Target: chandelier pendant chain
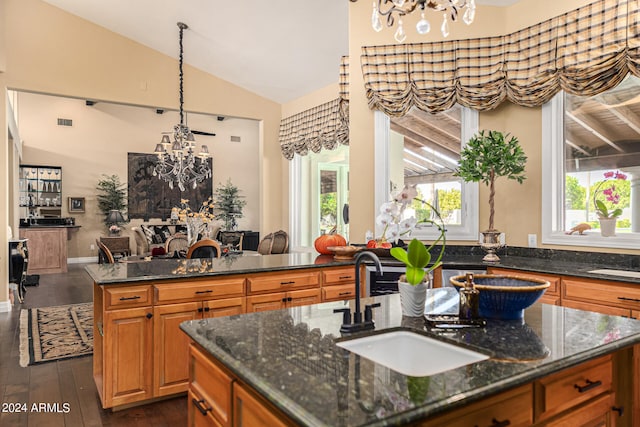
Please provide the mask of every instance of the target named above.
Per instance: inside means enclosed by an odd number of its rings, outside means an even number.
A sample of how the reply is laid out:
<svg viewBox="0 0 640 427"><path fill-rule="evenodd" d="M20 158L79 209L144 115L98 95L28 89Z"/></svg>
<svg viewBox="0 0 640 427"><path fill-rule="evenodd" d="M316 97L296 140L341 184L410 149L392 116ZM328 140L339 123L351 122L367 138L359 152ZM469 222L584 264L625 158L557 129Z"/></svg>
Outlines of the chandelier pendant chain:
<svg viewBox="0 0 640 427"><path fill-rule="evenodd" d="M180 123L174 126L173 137L173 143L169 137L168 132L163 133L161 142L157 144L155 151L158 159L152 174L167 182L170 188L174 189L174 183L178 185L180 191L185 191L187 185L195 189L199 183L213 176L208 161L210 155L206 145L202 145L200 152L196 155L195 150L195 139L193 134L185 123L184 100L184 57L183 40L184 30L189 27L182 22L178 22L179 32L179 107Z"/></svg>

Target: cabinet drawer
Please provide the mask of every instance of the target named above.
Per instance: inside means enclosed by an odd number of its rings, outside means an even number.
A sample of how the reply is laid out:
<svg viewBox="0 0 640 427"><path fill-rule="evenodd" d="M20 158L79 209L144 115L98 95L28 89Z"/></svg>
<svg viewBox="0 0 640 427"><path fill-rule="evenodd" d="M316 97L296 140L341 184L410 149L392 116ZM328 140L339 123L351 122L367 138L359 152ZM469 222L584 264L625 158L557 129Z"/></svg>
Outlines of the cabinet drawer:
<svg viewBox="0 0 640 427"><path fill-rule="evenodd" d="M322 288L323 301L337 301L342 300L351 299L355 298L355 286L352 282L351 284L330 286Z"/></svg>
<svg viewBox="0 0 640 427"><path fill-rule="evenodd" d="M547 377L535 383L536 395L536 421L545 419L586 401L601 394L611 392L612 386L612 365L611 356L606 356Z"/></svg>
<svg viewBox="0 0 640 427"><path fill-rule="evenodd" d="M540 273L533 273L523 272L518 270L514 270L498 268L489 267L487 271L491 274L499 274L512 275L519 276L525 278L532 278L545 280L549 281L550 285L546 290L544 295L553 295L555 296L560 295L560 282L561 278L557 276Z"/></svg>
<svg viewBox="0 0 640 427"><path fill-rule="evenodd" d="M218 427L222 425L216 420L212 414L212 406L203 398L197 393L197 390L191 389L188 393L188 427Z"/></svg>
<svg viewBox="0 0 640 427"><path fill-rule="evenodd" d="M137 286L130 286L118 287L104 286L105 298L105 307L106 309L144 306L152 304L151 289L152 289L150 285L141 285Z"/></svg>
<svg viewBox="0 0 640 427"><path fill-rule="evenodd" d="M533 419L532 409L533 393L530 384L518 388L453 411L440 417L417 424L421 427L464 427L506 425L513 427L523 427L532 425Z"/></svg>
<svg viewBox="0 0 640 427"><path fill-rule="evenodd" d="M297 288L310 287L319 287L319 271L311 272L289 273L280 272L264 275L249 276L247 279L248 294L256 293L279 291L284 291Z"/></svg>
<svg viewBox="0 0 640 427"><path fill-rule="evenodd" d="M598 398L582 407L548 423L543 425L546 427L581 426L612 426L616 425L613 420L613 417L618 415L612 413L612 407L615 406L615 395L610 393Z"/></svg>
<svg viewBox="0 0 640 427"><path fill-rule="evenodd" d="M207 407L215 419L223 426L230 426L232 386L233 380L229 375L212 362L192 343L190 347L191 360L190 375L190 391L200 397L200 400L204 400Z"/></svg>
<svg viewBox="0 0 640 427"><path fill-rule="evenodd" d="M355 284L355 271L353 267L348 268L332 269L322 271L323 279L323 286L346 284L351 283L352 285Z"/></svg>
<svg viewBox="0 0 640 427"><path fill-rule="evenodd" d="M636 309L640 308L640 286L611 282L604 282L596 280L584 279L563 278L563 299L567 299L591 302L598 304L603 304L632 309Z"/></svg>
<svg viewBox="0 0 640 427"><path fill-rule="evenodd" d="M164 303L185 300L212 299L234 296L243 296L245 292L245 285L244 278L230 278L232 279L208 280L188 282L176 282L160 283L155 285L156 303Z"/></svg>

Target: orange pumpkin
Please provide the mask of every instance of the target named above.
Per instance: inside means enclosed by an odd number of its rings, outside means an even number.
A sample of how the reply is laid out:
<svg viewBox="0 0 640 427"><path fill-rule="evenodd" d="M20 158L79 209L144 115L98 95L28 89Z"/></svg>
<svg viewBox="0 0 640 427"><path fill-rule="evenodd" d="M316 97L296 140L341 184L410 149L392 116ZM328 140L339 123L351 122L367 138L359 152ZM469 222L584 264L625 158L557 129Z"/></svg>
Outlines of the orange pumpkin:
<svg viewBox="0 0 640 427"><path fill-rule="evenodd" d="M331 254L334 253L326 248L334 246L346 246L346 238L336 233L334 234L324 234L320 236L315 240L314 245L316 250L321 254Z"/></svg>

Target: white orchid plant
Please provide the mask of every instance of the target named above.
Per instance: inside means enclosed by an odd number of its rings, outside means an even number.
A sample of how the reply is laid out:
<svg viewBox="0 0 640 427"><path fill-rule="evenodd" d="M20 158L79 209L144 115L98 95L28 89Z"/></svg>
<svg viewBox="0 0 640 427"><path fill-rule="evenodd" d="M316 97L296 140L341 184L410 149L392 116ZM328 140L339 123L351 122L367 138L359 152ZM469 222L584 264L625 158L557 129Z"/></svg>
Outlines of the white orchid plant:
<svg viewBox="0 0 640 427"><path fill-rule="evenodd" d="M418 194L415 186L405 186L402 191L397 194L389 201L380 205L380 212L376 219L376 225L382 229L382 234L377 240L381 242L395 242L403 236L410 235L417 223L417 219L413 216L403 219L403 214L406 208L411 204L413 200Z"/></svg>

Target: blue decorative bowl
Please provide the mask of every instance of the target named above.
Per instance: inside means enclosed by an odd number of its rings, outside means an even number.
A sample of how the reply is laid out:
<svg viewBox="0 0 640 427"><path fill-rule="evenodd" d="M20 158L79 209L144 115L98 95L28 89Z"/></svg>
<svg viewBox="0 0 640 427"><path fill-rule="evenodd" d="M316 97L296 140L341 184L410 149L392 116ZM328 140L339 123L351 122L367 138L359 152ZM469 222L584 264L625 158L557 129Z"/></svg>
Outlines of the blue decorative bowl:
<svg viewBox="0 0 640 427"><path fill-rule="evenodd" d="M479 300L479 313L481 317L492 319L510 320L523 318L524 310L530 306L539 299L550 285L548 281L540 279L526 278L515 275L503 275L475 274L474 279L475 288L480 291ZM450 277L450 282L457 290L465 286L465 275Z"/></svg>

